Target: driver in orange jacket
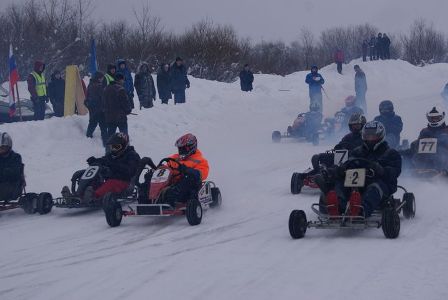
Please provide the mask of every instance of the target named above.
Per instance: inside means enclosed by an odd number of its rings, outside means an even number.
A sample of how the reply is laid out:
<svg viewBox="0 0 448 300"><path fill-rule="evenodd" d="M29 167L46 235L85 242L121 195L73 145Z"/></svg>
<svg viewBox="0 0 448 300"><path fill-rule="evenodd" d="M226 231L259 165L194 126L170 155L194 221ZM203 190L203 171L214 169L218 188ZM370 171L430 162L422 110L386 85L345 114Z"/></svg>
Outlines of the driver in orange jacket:
<svg viewBox="0 0 448 300"><path fill-rule="evenodd" d="M170 187L166 192L165 196L166 202L174 207L176 202L185 202L192 197L197 197L198 192L200 189L203 181L208 177L209 169L208 161L203 156L201 152L197 147L197 138L192 134L185 134L176 141L175 145L178 149L178 154L175 154L169 157L175 159L178 163L172 162L168 164L175 172L179 172L178 178L175 184Z"/></svg>

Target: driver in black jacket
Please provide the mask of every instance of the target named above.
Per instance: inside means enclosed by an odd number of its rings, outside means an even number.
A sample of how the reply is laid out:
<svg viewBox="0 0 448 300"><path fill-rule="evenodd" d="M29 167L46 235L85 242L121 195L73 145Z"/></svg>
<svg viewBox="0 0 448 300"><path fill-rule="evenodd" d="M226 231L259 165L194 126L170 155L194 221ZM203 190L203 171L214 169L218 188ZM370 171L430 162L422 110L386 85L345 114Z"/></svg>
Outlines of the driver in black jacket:
<svg viewBox="0 0 448 300"><path fill-rule="evenodd" d="M354 203L350 203L350 210L348 213L352 216L357 216L364 213L365 217L369 217L375 209L378 209L383 199L387 198L397 190L397 179L401 172L401 156L397 151L389 147L385 140L386 132L384 126L379 121L372 121L365 125L362 132L363 145L355 149L351 153L351 160L362 159L369 161L369 164L358 160L357 168L367 168L367 174L365 187L361 189L362 199L354 199ZM335 191L330 191L327 195L328 214L332 215L339 215L340 212L344 212L350 195L350 189L344 187L345 172L349 163L341 166L336 169L337 182ZM364 212L358 208L362 204Z"/></svg>

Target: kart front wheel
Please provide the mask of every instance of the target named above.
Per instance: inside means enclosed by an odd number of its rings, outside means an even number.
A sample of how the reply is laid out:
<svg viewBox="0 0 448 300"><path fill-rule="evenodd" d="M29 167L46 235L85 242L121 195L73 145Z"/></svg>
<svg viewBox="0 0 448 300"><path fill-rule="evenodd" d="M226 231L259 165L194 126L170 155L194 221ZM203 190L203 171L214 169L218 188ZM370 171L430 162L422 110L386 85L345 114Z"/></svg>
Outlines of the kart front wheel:
<svg viewBox="0 0 448 300"><path fill-rule="evenodd" d="M39 195L37 199L37 212L42 215L46 214L50 212L51 212L53 204L53 199L51 194L45 192L40 194Z"/></svg>
<svg viewBox="0 0 448 300"><path fill-rule="evenodd" d="M210 205L211 208L218 208L221 206L222 202L222 197L219 188L215 187L214 187L212 188L211 189L212 202Z"/></svg>
<svg viewBox="0 0 448 300"><path fill-rule="evenodd" d="M403 203L404 201L403 210L403 215L406 219L410 219L415 217L416 208L415 197L413 193L405 193L403 196Z"/></svg>
<svg viewBox="0 0 448 300"><path fill-rule="evenodd" d="M116 198L113 194L109 193L110 194L105 195L103 199L103 208L104 210L107 223L110 227L116 227L120 226L122 219L123 213L122 208L120 203L118 203Z"/></svg>
<svg viewBox="0 0 448 300"><path fill-rule="evenodd" d="M280 131L276 131L272 132L272 141L275 143L279 143L281 140L281 135Z"/></svg>
<svg viewBox="0 0 448 300"><path fill-rule="evenodd" d="M300 194L303 186L303 182L302 175L299 173L293 173L292 177L291 178L291 193L294 194Z"/></svg>
<svg viewBox="0 0 448 300"><path fill-rule="evenodd" d="M186 208L186 216L188 223L192 226L198 225L201 223L202 219L202 213L203 213L201 204L200 203L197 199L192 199L188 201Z"/></svg>
<svg viewBox="0 0 448 300"><path fill-rule="evenodd" d="M299 239L304 237L308 226L308 224L305 212L302 210L293 210L290 215L289 220L289 230L290 234L293 239Z"/></svg>
<svg viewBox="0 0 448 300"><path fill-rule="evenodd" d="M382 229L385 237L389 239L394 239L398 237L399 236L400 228L400 219L398 214L394 207L386 207L383 212L382 217Z"/></svg>

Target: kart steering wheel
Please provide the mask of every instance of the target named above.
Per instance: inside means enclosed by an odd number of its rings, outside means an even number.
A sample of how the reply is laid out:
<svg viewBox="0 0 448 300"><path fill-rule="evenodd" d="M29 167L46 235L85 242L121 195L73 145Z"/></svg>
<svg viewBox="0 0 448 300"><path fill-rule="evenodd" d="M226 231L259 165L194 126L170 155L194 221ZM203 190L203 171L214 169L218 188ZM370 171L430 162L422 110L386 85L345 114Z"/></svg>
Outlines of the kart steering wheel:
<svg viewBox="0 0 448 300"><path fill-rule="evenodd" d="M365 163L370 167L374 166L374 162L371 161L364 158L355 158L347 160L340 166L346 169L347 169L350 167L356 167L360 168L362 163Z"/></svg>

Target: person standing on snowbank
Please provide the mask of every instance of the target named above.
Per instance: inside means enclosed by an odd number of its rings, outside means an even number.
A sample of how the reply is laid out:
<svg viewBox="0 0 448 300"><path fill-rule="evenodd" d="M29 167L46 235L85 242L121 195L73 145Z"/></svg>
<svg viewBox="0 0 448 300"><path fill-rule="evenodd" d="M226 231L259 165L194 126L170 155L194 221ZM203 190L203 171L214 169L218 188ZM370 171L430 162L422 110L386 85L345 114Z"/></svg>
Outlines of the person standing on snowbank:
<svg viewBox="0 0 448 300"><path fill-rule="evenodd" d="M339 74L342 74L342 66L345 60L344 53L341 49L339 49L335 52L334 57L335 62L337 65L337 70Z"/></svg>
<svg viewBox="0 0 448 300"><path fill-rule="evenodd" d="M140 104L140 108L149 108L153 107L153 102L156 98L156 91L154 83L148 64L144 62L140 65L138 73L135 76L134 86L136 90L139 100Z"/></svg>
<svg viewBox="0 0 448 300"><path fill-rule="evenodd" d="M130 71L125 60L124 59L121 59L117 60L117 71L115 72L123 74L124 78L124 85L123 85L126 91L126 92L131 109L135 108L134 107L134 86L132 76Z"/></svg>
<svg viewBox="0 0 448 300"><path fill-rule="evenodd" d="M190 87L190 83L187 76L187 70L183 62L183 58L177 57L175 61L170 70L171 86L171 90L174 95L175 104L184 103L186 102L185 90Z"/></svg>
<svg viewBox="0 0 448 300"><path fill-rule="evenodd" d="M108 139L116 133L116 129L118 128L119 132L125 133L127 136L128 132L127 115L131 113L132 110L130 104L126 91L124 87L125 79L122 73L117 73L114 79L115 79L104 91L104 97L103 101L104 109L105 121L107 125L107 129Z"/></svg>
<svg viewBox="0 0 448 300"><path fill-rule="evenodd" d="M444 101L445 108L448 108L448 83L447 83L444 88L441 94L442 97Z"/></svg>
<svg viewBox="0 0 448 300"><path fill-rule="evenodd" d="M159 97L159 98L162 102L162 104L168 104L168 100L172 98L171 89L170 67L169 64L167 64L163 63L157 75L157 86Z"/></svg>
<svg viewBox="0 0 448 300"><path fill-rule="evenodd" d="M367 60L368 51L369 47L369 44L367 40L364 40L362 44L362 52L363 62L366 62Z"/></svg>
<svg viewBox="0 0 448 300"><path fill-rule="evenodd" d="M46 105L49 101L47 94L46 80L44 75L45 65L42 61L36 61L34 64L34 70L29 75L27 79L28 89L31 96L31 100L33 104L34 114L34 120L44 120L45 116Z"/></svg>
<svg viewBox="0 0 448 300"><path fill-rule="evenodd" d="M366 113L367 115L366 95L367 87L366 75L365 74L359 66L360 65L356 65L354 66L355 74L355 84L356 102L356 106L361 107L365 115Z"/></svg>
<svg viewBox="0 0 448 300"><path fill-rule="evenodd" d="M98 71L90 80L90 82L87 88L87 94L85 104L89 111L89 122L86 134L87 138L93 138L93 134L98 124L99 125L103 144L105 146L108 138L107 127L105 121L103 100L103 96L104 90L102 85L104 78L104 74Z"/></svg>
<svg viewBox="0 0 448 300"><path fill-rule="evenodd" d="M239 75L240 81L241 90L247 92L252 91L253 89L253 85L254 77L252 72L250 69L248 64L246 64L245 63L244 68L240 73Z"/></svg>
<svg viewBox="0 0 448 300"><path fill-rule="evenodd" d="M322 96L322 86L325 82L323 77L318 72L318 68L315 64L311 68L311 72L307 75L305 81L309 86L310 107L315 103L319 105L319 110L321 113L323 109Z"/></svg>
<svg viewBox="0 0 448 300"><path fill-rule="evenodd" d="M61 77L61 73L55 70L51 76L51 80L48 87L48 93L50 101L53 107L55 117L64 117L64 109L65 87L65 80Z"/></svg>

